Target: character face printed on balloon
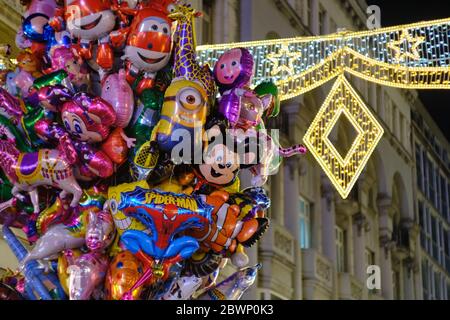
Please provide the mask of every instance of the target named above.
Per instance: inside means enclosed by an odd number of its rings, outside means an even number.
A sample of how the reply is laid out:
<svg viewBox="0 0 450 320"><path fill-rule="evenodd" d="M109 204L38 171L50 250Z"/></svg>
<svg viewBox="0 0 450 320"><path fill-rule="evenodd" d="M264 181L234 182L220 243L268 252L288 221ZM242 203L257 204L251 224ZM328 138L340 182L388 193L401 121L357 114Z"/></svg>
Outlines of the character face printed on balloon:
<svg viewBox="0 0 450 320"><path fill-rule="evenodd" d="M240 167L237 153L231 150L224 144L220 144L212 147L207 153L204 159L205 164L199 165L199 170L203 177L209 182L213 184L220 185L227 185L233 182L239 171Z"/></svg>
<svg viewBox="0 0 450 320"><path fill-rule="evenodd" d="M66 0L66 9L65 16L67 23L67 29L74 37L89 40L95 40L107 35L107 34L113 30L116 22L116 18L111 8L111 1L103 0Z"/></svg>
<svg viewBox="0 0 450 320"><path fill-rule="evenodd" d="M214 68L214 76L219 88L223 91L238 87L243 87L249 85L250 82L253 75L254 61L252 56L248 50L243 48L237 48L225 52L219 59Z"/></svg>
<svg viewBox="0 0 450 320"><path fill-rule="evenodd" d="M75 81L80 80L83 76L81 69L82 62L80 58L70 49L65 47L55 49L52 53L51 57L52 63L52 69L56 71L61 69L65 70L68 74L70 79ZM83 75L86 76L86 74Z"/></svg>
<svg viewBox="0 0 450 320"><path fill-rule="evenodd" d="M170 95L174 89L178 91L175 97L175 115L179 123L180 124L185 127L192 128L195 126L195 120L204 123L206 117L207 97L206 93L202 86L194 82L184 81L184 80L178 83L174 83L166 93L165 99L167 99L163 106L163 109L169 105L170 110Z"/></svg>
<svg viewBox="0 0 450 320"><path fill-rule="evenodd" d="M214 185L219 186L227 186L233 184L241 168L247 167L247 165L255 162L257 155L257 150L248 147L251 143L250 139L245 139L241 141L237 140L232 136L227 133L224 123L212 125L206 132L208 139L211 143L206 148L203 157L203 164L198 165L198 171L205 180Z"/></svg>
<svg viewBox="0 0 450 320"><path fill-rule="evenodd" d="M92 98L85 94L77 94L72 101L65 103L62 109L62 120L67 131L78 140L90 143L100 142L108 137L110 127L114 124L116 117L114 110L107 102L100 98Z"/></svg>
<svg viewBox="0 0 450 320"><path fill-rule="evenodd" d="M261 97L255 96L243 97L242 100L242 105L240 110L240 114L237 126L245 130L247 130L260 124L262 120L263 112L269 107L272 102L272 95L265 95Z"/></svg>
<svg viewBox="0 0 450 320"><path fill-rule="evenodd" d="M220 83L229 85L233 83L237 79L241 72L241 63L240 63L242 55L241 50L235 49L227 52L219 59L218 64L217 75L217 79Z"/></svg>
<svg viewBox="0 0 450 320"><path fill-rule="evenodd" d="M131 62L142 71L149 72L156 72L162 69L169 62L171 51L171 23L165 14L161 11L151 8L142 8L133 21L125 50L125 58Z"/></svg>

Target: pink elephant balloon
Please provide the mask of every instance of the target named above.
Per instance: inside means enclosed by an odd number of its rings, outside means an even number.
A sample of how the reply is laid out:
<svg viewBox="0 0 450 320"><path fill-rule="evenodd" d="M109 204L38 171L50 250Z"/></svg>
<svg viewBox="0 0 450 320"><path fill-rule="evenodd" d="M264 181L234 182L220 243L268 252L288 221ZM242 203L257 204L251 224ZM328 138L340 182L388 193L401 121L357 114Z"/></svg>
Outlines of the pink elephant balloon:
<svg viewBox="0 0 450 320"><path fill-rule="evenodd" d="M109 102L116 112L117 117L116 119L115 126L122 128L127 127L131 120L133 114L134 108L134 97L133 92L131 88L126 79L126 72L122 69L118 73L109 75L104 82L102 88L102 98L108 102Z"/></svg>

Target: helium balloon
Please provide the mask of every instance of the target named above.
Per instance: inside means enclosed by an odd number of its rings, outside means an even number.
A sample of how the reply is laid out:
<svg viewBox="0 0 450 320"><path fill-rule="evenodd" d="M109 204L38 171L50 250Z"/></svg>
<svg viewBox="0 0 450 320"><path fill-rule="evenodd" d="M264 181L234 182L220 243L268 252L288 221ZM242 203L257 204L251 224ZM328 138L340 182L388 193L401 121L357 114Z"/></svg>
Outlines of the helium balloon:
<svg viewBox="0 0 450 320"><path fill-rule="evenodd" d="M142 263L129 251L123 251L115 256L115 257L111 262L108 269L105 284L105 288L107 297L106 298L110 300L120 300L125 293L129 291L142 275L143 271ZM134 299L138 299L142 291L142 286L141 288L137 288L133 291L132 295Z"/></svg>
<svg viewBox="0 0 450 320"><path fill-rule="evenodd" d="M115 126L122 128L127 127L131 120L133 114L134 108L134 94L130 86L126 80L126 75L124 70L122 70L117 74L112 74L107 77L104 81L102 88L102 97L105 101L109 102L114 109L116 113L116 119Z"/></svg>
<svg viewBox="0 0 450 320"><path fill-rule="evenodd" d="M256 278L257 273L261 266L262 265L258 264L253 267L249 267L236 272L213 288L209 290L198 298L200 300L239 300L245 292L247 290L252 286Z"/></svg>
<svg viewBox="0 0 450 320"><path fill-rule="evenodd" d="M129 8L127 11L133 14L134 18L130 28L117 30L111 34L112 40L118 47L127 42L122 59L126 61L126 77L129 83L133 84L141 73L145 75L140 81L136 92L140 94L146 89L153 88L155 84L156 73L165 67L169 61L171 56L172 43L171 38L171 21L167 18L167 13L159 6L157 2L152 2L149 6L141 7L133 10Z"/></svg>

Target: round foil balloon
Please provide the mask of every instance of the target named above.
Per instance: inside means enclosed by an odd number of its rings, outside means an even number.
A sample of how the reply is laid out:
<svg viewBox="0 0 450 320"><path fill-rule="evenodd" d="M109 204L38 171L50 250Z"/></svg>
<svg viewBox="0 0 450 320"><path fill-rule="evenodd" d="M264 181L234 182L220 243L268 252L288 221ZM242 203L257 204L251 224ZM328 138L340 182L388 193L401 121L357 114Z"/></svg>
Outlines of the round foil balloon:
<svg viewBox="0 0 450 320"><path fill-rule="evenodd" d="M143 272L143 266L135 256L130 251L123 251L115 256L111 263L110 263L105 282L105 287L107 299L112 300L120 300L125 293L129 291L138 280ZM139 288L133 291L133 296L136 300L140 295L142 288Z"/></svg>

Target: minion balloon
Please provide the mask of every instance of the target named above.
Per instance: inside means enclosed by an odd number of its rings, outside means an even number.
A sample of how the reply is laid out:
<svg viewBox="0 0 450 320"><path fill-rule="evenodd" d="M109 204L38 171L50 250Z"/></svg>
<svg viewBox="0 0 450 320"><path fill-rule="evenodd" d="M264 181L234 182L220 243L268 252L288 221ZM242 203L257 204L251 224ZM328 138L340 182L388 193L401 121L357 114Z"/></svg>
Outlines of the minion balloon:
<svg viewBox="0 0 450 320"><path fill-rule="evenodd" d="M178 21L176 32L178 36L175 46L175 60L174 71L175 77L165 93L164 102L162 107L160 119L152 133L151 141L158 144L160 150L169 153L173 150L176 145L181 144L189 146L193 146L197 143L202 141L203 130L206 120L210 96L214 96L215 92L215 86L213 77L211 71L207 65L200 67L196 61L193 24L193 20L198 14L195 10L187 6L179 6L175 12L168 16L171 18ZM188 137L189 141L183 141Z"/></svg>

